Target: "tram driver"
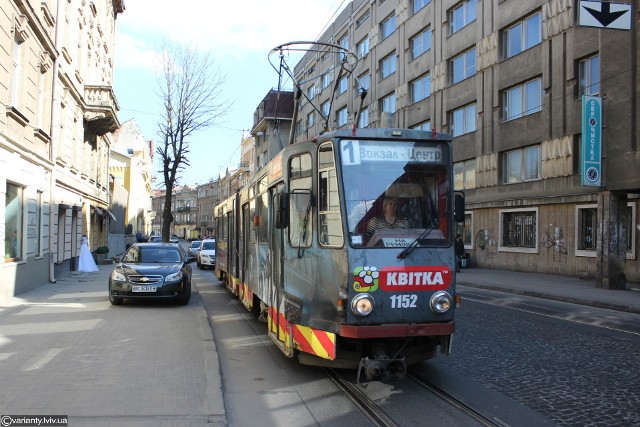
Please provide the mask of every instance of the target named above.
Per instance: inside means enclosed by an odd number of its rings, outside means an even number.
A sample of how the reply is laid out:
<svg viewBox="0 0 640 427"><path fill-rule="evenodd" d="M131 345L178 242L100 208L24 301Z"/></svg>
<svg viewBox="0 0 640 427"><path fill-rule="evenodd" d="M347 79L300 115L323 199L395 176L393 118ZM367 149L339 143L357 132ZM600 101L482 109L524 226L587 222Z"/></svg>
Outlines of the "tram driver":
<svg viewBox="0 0 640 427"><path fill-rule="evenodd" d="M399 199L395 197L390 197L386 196L383 200L382 208L383 214L370 219L367 227L366 240L369 240L378 229L409 229L409 222L407 218L398 216Z"/></svg>

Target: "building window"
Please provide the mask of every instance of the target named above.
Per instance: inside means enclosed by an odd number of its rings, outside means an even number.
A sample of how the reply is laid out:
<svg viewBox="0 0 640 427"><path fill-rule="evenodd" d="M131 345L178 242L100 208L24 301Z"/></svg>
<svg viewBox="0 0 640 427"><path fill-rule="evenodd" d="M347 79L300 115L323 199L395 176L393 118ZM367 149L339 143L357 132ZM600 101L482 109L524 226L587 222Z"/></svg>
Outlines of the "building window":
<svg viewBox="0 0 640 427"><path fill-rule="evenodd" d="M310 128L314 126L315 122L315 112L310 112L312 113L307 114L307 120L306 122L307 128Z"/></svg>
<svg viewBox="0 0 640 427"><path fill-rule="evenodd" d="M411 127L411 129L421 130L426 131L430 131L431 129L431 127L430 120L427 120Z"/></svg>
<svg viewBox="0 0 640 427"><path fill-rule="evenodd" d="M537 252L537 236L538 208L533 209L500 210L500 250L507 251L513 251L534 253Z"/></svg>
<svg viewBox="0 0 640 427"><path fill-rule="evenodd" d="M511 27L504 31L504 41L505 57L509 58L518 54L542 42L542 22L541 13L538 12L511 26Z"/></svg>
<svg viewBox="0 0 640 427"><path fill-rule="evenodd" d="M316 93L316 87L317 86L313 85L307 88L307 97L310 101L311 100L315 97Z"/></svg>
<svg viewBox="0 0 640 427"><path fill-rule="evenodd" d="M473 189L476 187L475 182L475 178L476 160L472 159L466 161L454 163L454 190L458 190Z"/></svg>
<svg viewBox="0 0 640 427"><path fill-rule="evenodd" d="M4 256L5 262L13 262L21 260L22 256L22 247L23 235L22 231L24 206L23 197L23 188L9 182L6 182L5 210L5 249Z"/></svg>
<svg viewBox="0 0 640 427"><path fill-rule="evenodd" d="M365 109L361 110L360 116L358 120L358 125L357 123L358 128L364 128L368 127L369 123L369 113L368 108L363 108Z"/></svg>
<svg viewBox="0 0 640 427"><path fill-rule="evenodd" d="M473 229L473 212L465 212L464 222L456 224L456 234L462 235L465 249L473 249L473 238L474 234Z"/></svg>
<svg viewBox="0 0 640 427"><path fill-rule="evenodd" d="M321 111L324 118L326 118L329 116L330 110L330 105L331 107L330 101L325 101L325 102L321 104Z"/></svg>
<svg viewBox="0 0 640 427"><path fill-rule="evenodd" d="M454 137L476 131L476 104L472 103L455 110L451 113L451 118L452 134Z"/></svg>
<svg viewBox="0 0 640 427"><path fill-rule="evenodd" d="M370 15L370 11L368 8L361 16L356 19L356 28L358 28L360 26L369 19Z"/></svg>
<svg viewBox="0 0 640 427"><path fill-rule="evenodd" d="M368 37L366 38L365 38L356 45L357 54L359 58L363 58L364 57L368 54L369 50L369 41Z"/></svg>
<svg viewBox="0 0 640 427"><path fill-rule="evenodd" d="M594 96L599 94L600 90L600 66L599 55L595 55L579 62L579 82L580 96Z"/></svg>
<svg viewBox="0 0 640 427"><path fill-rule="evenodd" d="M23 74L22 69L22 49L21 45L22 43L17 36L15 38L14 36L12 57L11 96L10 101L12 107L18 108L20 100L21 78Z"/></svg>
<svg viewBox="0 0 640 427"><path fill-rule="evenodd" d="M397 58L394 52L381 60L381 80L396 72L397 68Z"/></svg>
<svg viewBox="0 0 640 427"><path fill-rule="evenodd" d="M449 15L450 23L451 34L455 33L472 22L476 19L477 0L466 0L456 6L451 10Z"/></svg>
<svg viewBox="0 0 640 427"><path fill-rule="evenodd" d="M391 94L381 99L381 111L387 113L394 114L396 111L396 104L395 93L391 93Z"/></svg>
<svg viewBox="0 0 640 427"><path fill-rule="evenodd" d="M428 4L429 4L431 0L413 0L412 10L414 14L421 10L423 8Z"/></svg>
<svg viewBox="0 0 640 427"><path fill-rule="evenodd" d="M540 179L540 144L510 151L502 153L502 184L509 184Z"/></svg>
<svg viewBox="0 0 640 427"><path fill-rule="evenodd" d="M341 94L346 92L348 88L348 76L343 76L339 81L338 90L338 94Z"/></svg>
<svg viewBox="0 0 640 427"><path fill-rule="evenodd" d="M385 39L395 32L396 28L396 18L395 14L392 14L392 15L388 17L384 20L382 21L381 26L382 39L384 40Z"/></svg>
<svg viewBox="0 0 640 427"><path fill-rule="evenodd" d="M337 127L340 127L346 125L348 120L348 114L347 107L343 107L336 112L336 117Z"/></svg>
<svg viewBox="0 0 640 427"><path fill-rule="evenodd" d="M332 76L331 72L326 72L328 73L324 73L321 78L321 83L322 89L324 89L328 87L331 83L332 81Z"/></svg>
<svg viewBox="0 0 640 427"><path fill-rule="evenodd" d="M345 50L347 50L349 49L349 45L348 34L346 34L340 38L338 44L340 46ZM340 56L341 61L343 58L344 60L345 55L343 52Z"/></svg>
<svg viewBox="0 0 640 427"><path fill-rule="evenodd" d="M431 79L430 74L426 74L411 82L410 86L411 88L411 92L412 102L415 103L425 99L430 96L430 89Z"/></svg>
<svg viewBox="0 0 640 427"><path fill-rule="evenodd" d="M370 89L371 77L371 76L368 71L367 72L359 76L357 80L358 80L359 87L363 89L368 91Z"/></svg>
<svg viewBox="0 0 640 427"><path fill-rule="evenodd" d="M431 49L431 29L427 28L412 38L410 39L411 51L411 58L414 59L421 55L427 51Z"/></svg>
<svg viewBox="0 0 640 427"><path fill-rule="evenodd" d="M518 118L537 112L541 111L542 100L541 81L540 77L528 82L511 88L504 91L503 100L504 109L503 113L506 121Z"/></svg>
<svg viewBox="0 0 640 427"><path fill-rule="evenodd" d="M476 74L476 49L473 48L459 55L451 60L451 80L453 84L455 84Z"/></svg>
<svg viewBox="0 0 640 427"><path fill-rule="evenodd" d="M576 256L596 256L597 238L597 205L576 206Z"/></svg>

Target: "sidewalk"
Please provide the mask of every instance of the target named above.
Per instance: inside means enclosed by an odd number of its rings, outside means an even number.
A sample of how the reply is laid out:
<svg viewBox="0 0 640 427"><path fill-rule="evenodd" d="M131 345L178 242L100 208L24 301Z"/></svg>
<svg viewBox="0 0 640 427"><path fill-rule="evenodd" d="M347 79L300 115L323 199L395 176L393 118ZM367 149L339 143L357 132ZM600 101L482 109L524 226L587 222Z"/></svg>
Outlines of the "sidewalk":
<svg viewBox="0 0 640 427"><path fill-rule="evenodd" d="M457 285L473 287L549 299L583 305L634 313L640 314L640 283L633 283L627 282L627 290L613 290L597 288L595 279L582 279L575 277L559 275L479 268L463 268L457 276Z"/></svg>

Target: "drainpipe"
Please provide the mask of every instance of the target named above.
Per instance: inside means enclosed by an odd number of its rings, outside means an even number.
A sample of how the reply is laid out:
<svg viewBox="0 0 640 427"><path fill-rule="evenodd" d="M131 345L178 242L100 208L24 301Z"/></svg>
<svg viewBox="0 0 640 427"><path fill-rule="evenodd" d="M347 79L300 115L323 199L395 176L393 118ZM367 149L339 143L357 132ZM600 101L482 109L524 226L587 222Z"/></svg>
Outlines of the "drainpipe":
<svg viewBox="0 0 640 427"><path fill-rule="evenodd" d="M61 45L63 25L59 24L62 22L64 1L57 1L56 20L55 47L57 55L53 64L52 95L50 135L51 137L49 151L50 159L52 166L50 181L50 201L49 206L50 210L49 231L49 250L50 254L49 267L49 281L56 284L54 262L55 234L52 225L57 228L57 223L53 225L53 219L55 215L56 207L55 188L56 190L56 157L59 134L59 127L58 127L60 112L60 101L58 97L60 83L59 82L58 74L60 66Z"/></svg>

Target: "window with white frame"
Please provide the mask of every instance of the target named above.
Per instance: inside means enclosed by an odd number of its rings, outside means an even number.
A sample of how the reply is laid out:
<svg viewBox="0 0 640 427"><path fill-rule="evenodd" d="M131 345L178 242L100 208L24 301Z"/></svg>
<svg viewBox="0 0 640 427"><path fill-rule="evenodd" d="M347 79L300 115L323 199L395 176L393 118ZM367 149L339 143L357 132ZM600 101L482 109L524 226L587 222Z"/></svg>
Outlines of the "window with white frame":
<svg viewBox="0 0 640 427"><path fill-rule="evenodd" d="M362 58L368 54L369 50L369 39L370 38L366 37L365 38L358 43L357 42L356 48L357 54L359 58Z"/></svg>
<svg viewBox="0 0 640 427"><path fill-rule="evenodd" d="M12 62L11 89L11 99L10 97L11 106L17 108L19 107L21 86L21 79L23 74L22 69L22 41L15 35L13 42Z"/></svg>
<svg viewBox="0 0 640 427"><path fill-rule="evenodd" d="M413 81L410 83L411 91L411 98L413 103L418 102L430 96L431 82L431 78L430 74L426 74Z"/></svg>
<svg viewBox="0 0 640 427"><path fill-rule="evenodd" d="M306 122L307 128L310 128L314 126L315 122L315 112L312 112L307 114L307 118Z"/></svg>
<svg viewBox="0 0 640 427"><path fill-rule="evenodd" d="M395 13L394 13L382 21L381 26L381 31L383 41L385 39L395 32L396 28L396 18Z"/></svg>
<svg viewBox="0 0 640 427"><path fill-rule="evenodd" d="M627 259L635 259L636 245L636 234L635 230L637 229L636 212L636 202L629 202L627 206Z"/></svg>
<svg viewBox="0 0 640 427"><path fill-rule="evenodd" d="M474 47L453 58L450 62L451 70L451 80L453 84L457 83L476 74L476 49Z"/></svg>
<svg viewBox="0 0 640 427"><path fill-rule="evenodd" d="M315 97L316 93L316 89L315 85L313 85L307 88L307 97L310 101L311 100Z"/></svg>
<svg viewBox="0 0 640 427"><path fill-rule="evenodd" d="M596 257L597 238L597 205L593 204L594 205L588 205L576 206L576 234L575 238L576 244L576 256L585 256Z"/></svg>
<svg viewBox="0 0 640 427"><path fill-rule="evenodd" d="M458 190L473 189L476 187L475 183L475 179L476 159L470 159L470 160L459 162L454 163L454 190Z"/></svg>
<svg viewBox="0 0 640 427"><path fill-rule="evenodd" d="M518 118L541 111L542 107L542 100L541 79L537 78L527 82L505 90L503 94L503 103L504 107L503 112L506 121Z"/></svg>
<svg viewBox="0 0 640 427"><path fill-rule="evenodd" d="M5 235L4 262L13 262L22 260L23 230L23 218L24 212L23 189L22 187L7 181L6 185L5 206L4 237Z"/></svg>
<svg viewBox="0 0 640 427"><path fill-rule="evenodd" d="M370 90L371 76L369 72L370 71L367 71L359 76L357 80L358 80L359 87L363 89L368 91Z"/></svg>
<svg viewBox="0 0 640 427"><path fill-rule="evenodd" d="M348 76L342 76L344 77L340 78L338 86L338 94L341 94L346 92L348 88Z"/></svg>
<svg viewBox="0 0 640 427"><path fill-rule="evenodd" d="M394 92L390 94L381 99L381 111L387 113L394 114L396 111L396 99L395 92Z"/></svg>
<svg viewBox="0 0 640 427"><path fill-rule="evenodd" d="M594 96L600 94L600 66L599 55L594 55L579 62L579 86L580 96L586 95L587 96Z"/></svg>
<svg viewBox="0 0 640 427"><path fill-rule="evenodd" d="M321 85L322 89L324 89L328 87L331 84L332 80L332 74L329 70L329 72L324 73L321 78Z"/></svg>
<svg viewBox="0 0 640 427"><path fill-rule="evenodd" d="M345 34L339 39L338 44L340 46L346 50L350 49L349 48L349 43L348 34Z"/></svg>
<svg viewBox="0 0 640 427"><path fill-rule="evenodd" d="M340 127L346 125L348 120L348 114L347 107L345 106L337 111L336 113L336 117L337 127Z"/></svg>
<svg viewBox="0 0 640 427"><path fill-rule="evenodd" d="M472 103L454 110L451 114L450 122L452 127L451 132L454 137L457 136L476 131L476 104Z"/></svg>
<svg viewBox="0 0 640 427"><path fill-rule="evenodd" d="M326 119L329 115L330 111L330 105L331 107L330 101L326 101L321 104L321 110L322 114Z"/></svg>
<svg viewBox="0 0 640 427"><path fill-rule="evenodd" d="M411 59L414 59L431 49L431 28L426 28L415 36L410 39L411 51Z"/></svg>
<svg viewBox="0 0 640 427"><path fill-rule="evenodd" d="M381 67L380 65L381 73L381 80L396 72L397 68L397 57L395 52L381 59Z"/></svg>
<svg viewBox="0 0 640 427"><path fill-rule="evenodd" d="M426 131L430 131L431 129L431 125L430 120L427 120L411 127L411 129L421 130Z"/></svg>
<svg viewBox="0 0 640 427"><path fill-rule="evenodd" d="M460 234L463 239L465 249L473 249L473 238L474 234L473 229L473 211L469 212L465 212L464 221L460 223L456 223L456 234Z"/></svg>
<svg viewBox="0 0 640 427"><path fill-rule="evenodd" d="M542 17L541 12L537 12L504 30L504 41L505 57L509 58L518 54L532 47L541 43L542 39Z"/></svg>
<svg viewBox="0 0 640 427"><path fill-rule="evenodd" d="M502 153L501 157L502 161L501 167L502 171L502 184L509 184L535 180L540 179L540 144L513 150Z"/></svg>
<svg viewBox="0 0 640 427"><path fill-rule="evenodd" d="M452 34L458 31L472 22L476 20L477 0L465 0L450 10L449 16L450 24L450 33Z"/></svg>
<svg viewBox="0 0 640 427"><path fill-rule="evenodd" d="M537 229L538 231L538 208L526 208L522 209L500 210L500 243L499 250L517 252L536 253L538 248Z"/></svg>
<svg viewBox="0 0 640 427"><path fill-rule="evenodd" d="M358 28L360 26L369 19L370 15L370 11L368 8L365 12L356 19L356 28Z"/></svg>
<svg viewBox="0 0 640 427"><path fill-rule="evenodd" d="M413 14L417 13L419 11L423 8L428 4L429 4L431 0L413 0L412 3L412 10Z"/></svg>
<svg viewBox="0 0 640 427"><path fill-rule="evenodd" d="M368 108L364 108L361 112L358 121L358 125L357 123L358 128L365 128L369 126L369 112Z"/></svg>

